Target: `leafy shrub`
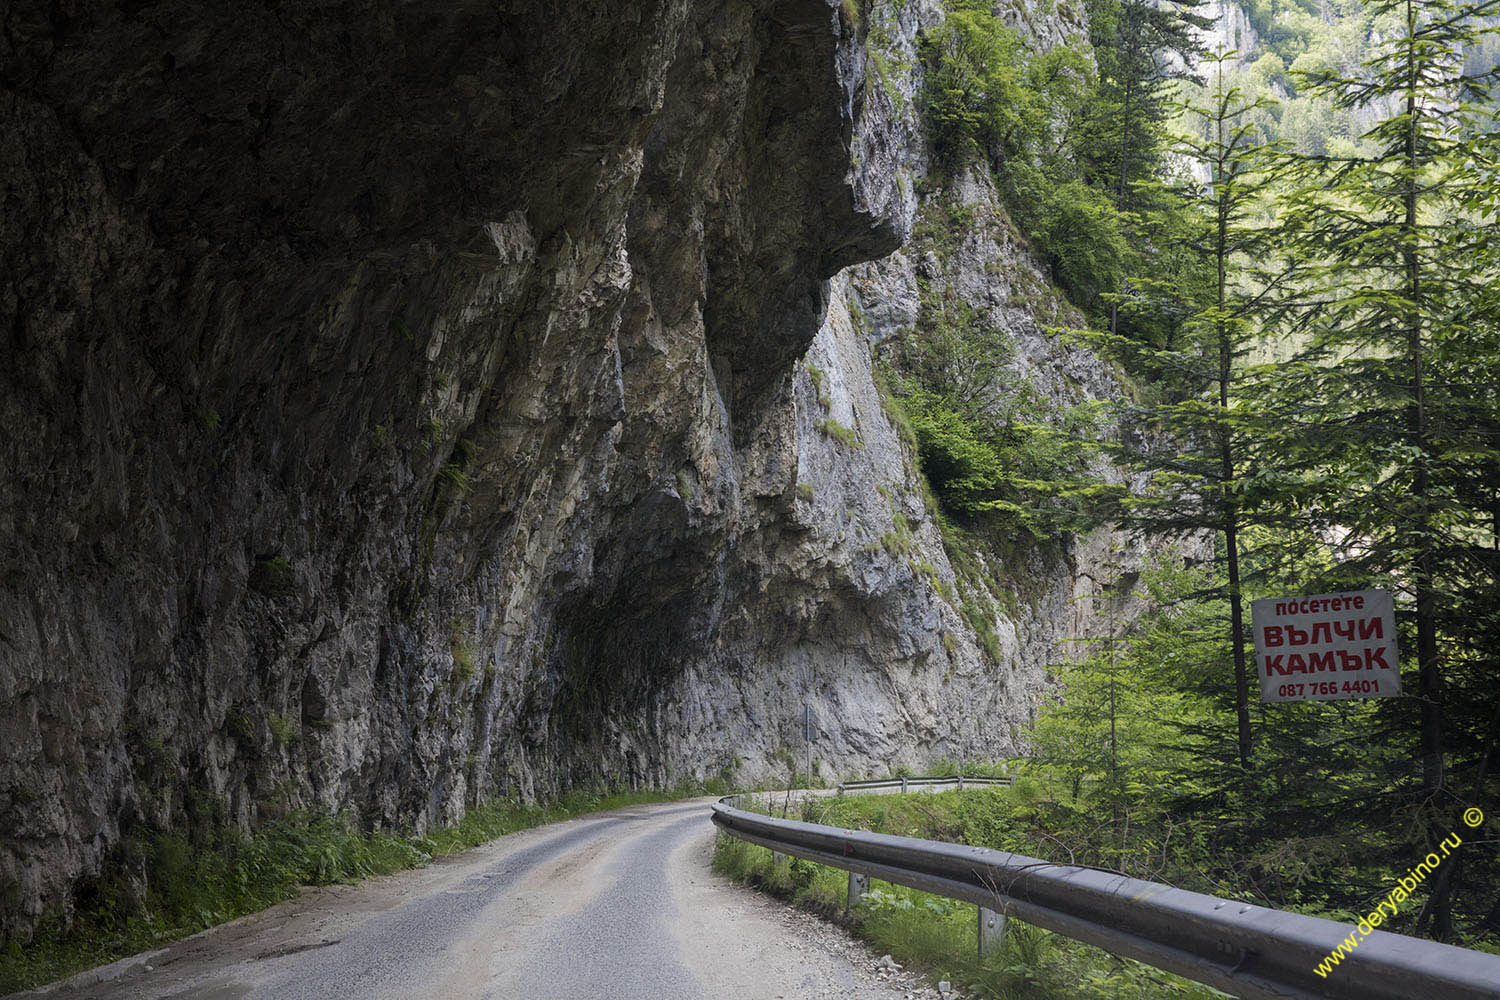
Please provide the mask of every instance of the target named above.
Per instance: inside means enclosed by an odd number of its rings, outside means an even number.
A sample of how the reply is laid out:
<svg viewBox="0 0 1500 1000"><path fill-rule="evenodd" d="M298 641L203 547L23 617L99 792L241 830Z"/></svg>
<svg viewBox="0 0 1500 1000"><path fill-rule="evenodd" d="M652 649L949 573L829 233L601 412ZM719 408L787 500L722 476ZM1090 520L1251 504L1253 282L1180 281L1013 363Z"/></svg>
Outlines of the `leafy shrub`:
<svg viewBox="0 0 1500 1000"><path fill-rule="evenodd" d="M1093 307L1099 304L1101 295L1117 288L1124 276L1128 251L1120 215L1106 196L1077 179L1037 191L1037 215L1033 238L1054 280L1082 305Z"/></svg>
<svg viewBox="0 0 1500 1000"><path fill-rule="evenodd" d="M996 161L1024 150L1044 124L1046 109L1040 95L1024 85L1024 50L1018 35L990 13L988 2L963 0L953 5L946 20L922 39L921 52L928 67L925 96L934 149L940 164L952 171L975 158Z"/></svg>

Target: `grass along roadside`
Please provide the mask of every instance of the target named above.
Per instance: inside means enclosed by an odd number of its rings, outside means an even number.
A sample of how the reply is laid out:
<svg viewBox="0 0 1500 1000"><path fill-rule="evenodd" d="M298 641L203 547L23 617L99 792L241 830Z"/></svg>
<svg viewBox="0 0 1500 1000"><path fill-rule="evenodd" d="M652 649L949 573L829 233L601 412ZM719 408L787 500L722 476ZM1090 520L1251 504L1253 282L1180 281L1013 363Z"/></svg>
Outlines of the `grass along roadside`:
<svg viewBox="0 0 1500 1000"><path fill-rule="evenodd" d="M1142 964L1012 919L1002 948L981 961L977 954L976 910L970 905L875 880L861 904L845 918L847 872L794 858L774 865L770 851L720 833L714 849L714 870L832 920L846 922L856 935L904 965L922 971L935 980L949 980L972 995L997 1000L1142 1000L1160 998L1203 1000L1224 997L1223 993ZM998 789L973 791L805 800L802 819L879 830L869 820L886 814L895 800L904 800L903 814L922 814L940 800L948 810L968 799L993 798L1002 794ZM933 836L916 828L886 831L918 836ZM855 813L867 823L843 822ZM846 813L838 818L827 817L828 812Z"/></svg>
<svg viewBox="0 0 1500 1000"><path fill-rule="evenodd" d="M43 925L28 941L0 941L0 995L38 986L126 956L157 947L294 897L302 887L342 883L424 866L434 858L449 855L520 830L599 811L723 792L716 784L665 791L600 794L576 791L544 805L497 801L470 810L458 824L417 836L357 831L347 818L296 814L274 822L249 837L220 830L189 837L174 833L124 838L98 877L80 887L75 902L75 919L65 928L57 920Z"/></svg>

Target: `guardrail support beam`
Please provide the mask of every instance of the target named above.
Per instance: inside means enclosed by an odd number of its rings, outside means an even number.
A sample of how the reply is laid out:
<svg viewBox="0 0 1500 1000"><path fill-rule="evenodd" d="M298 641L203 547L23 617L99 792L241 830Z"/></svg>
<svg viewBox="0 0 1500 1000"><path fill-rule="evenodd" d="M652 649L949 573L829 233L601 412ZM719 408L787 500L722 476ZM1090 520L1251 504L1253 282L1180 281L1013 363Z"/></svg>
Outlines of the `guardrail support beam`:
<svg viewBox="0 0 1500 1000"><path fill-rule="evenodd" d="M906 795L908 788L908 779L904 776L900 778L901 784L901 793Z"/></svg>
<svg viewBox="0 0 1500 1000"><path fill-rule="evenodd" d="M984 958L998 951L1002 945L1006 930L1006 918L1004 914L979 906L978 911L978 955Z"/></svg>
<svg viewBox="0 0 1500 1000"><path fill-rule="evenodd" d="M869 877L864 874L850 871L848 878L848 891L846 909L846 914L856 907L863 896L869 889Z"/></svg>

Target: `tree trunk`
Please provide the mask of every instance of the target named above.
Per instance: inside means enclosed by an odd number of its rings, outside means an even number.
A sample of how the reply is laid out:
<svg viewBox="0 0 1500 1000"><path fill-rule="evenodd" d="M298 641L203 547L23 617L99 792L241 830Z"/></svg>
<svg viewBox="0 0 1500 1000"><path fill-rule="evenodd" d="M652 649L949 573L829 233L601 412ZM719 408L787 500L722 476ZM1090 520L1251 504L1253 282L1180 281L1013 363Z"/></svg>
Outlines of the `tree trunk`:
<svg viewBox="0 0 1500 1000"><path fill-rule="evenodd" d="M1220 423L1220 495L1226 553L1231 624L1231 642L1235 679L1238 756L1242 770L1248 770L1252 747L1249 707L1249 679L1243 641L1244 630L1238 544L1238 510L1231 489L1235 471L1232 434L1228 424L1229 388L1233 372L1233 347L1227 317L1227 263L1229 255L1229 206L1225 199L1229 153L1224 132L1225 107L1221 92L1216 123L1216 239L1214 249L1217 272L1215 329L1219 353L1218 376ZM1222 72L1218 83L1222 89Z"/></svg>
<svg viewBox="0 0 1500 1000"><path fill-rule="evenodd" d="M1421 272L1418 251L1418 134L1417 103L1419 59L1414 42L1418 26L1413 0L1407 0L1407 70L1404 222L1401 247L1408 304L1407 344L1412 396L1408 411L1408 430L1415 452L1413 487L1416 510L1413 522L1417 552L1413 579L1416 607L1421 723L1421 759L1424 797L1430 808L1436 805L1444 785L1443 702L1441 667L1437 651L1434 584L1436 559L1431 533L1428 423L1425 402ZM1433 936L1441 941L1451 933L1451 911L1445 881L1432 900ZM1434 815L1434 837L1444 836Z"/></svg>

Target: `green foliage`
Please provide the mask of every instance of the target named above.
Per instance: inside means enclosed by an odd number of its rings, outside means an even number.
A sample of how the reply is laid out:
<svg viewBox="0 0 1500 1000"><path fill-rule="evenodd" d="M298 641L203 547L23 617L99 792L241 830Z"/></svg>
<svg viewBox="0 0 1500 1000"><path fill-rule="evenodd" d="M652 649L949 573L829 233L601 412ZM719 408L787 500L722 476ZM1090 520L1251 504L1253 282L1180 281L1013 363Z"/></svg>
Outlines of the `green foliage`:
<svg viewBox="0 0 1500 1000"><path fill-rule="evenodd" d="M1090 34L1099 68L1099 84L1082 129L1086 136L1079 143L1086 178L1106 186L1120 211L1138 211L1142 208L1137 185L1153 183L1160 176L1167 152L1162 125L1170 118L1172 96L1178 82L1191 76L1189 69L1199 51L1196 32L1213 22L1199 13L1199 0L1091 0L1088 4Z"/></svg>
<svg viewBox="0 0 1500 1000"><path fill-rule="evenodd" d="M993 579L997 537L1056 538L1101 517L1163 533L1214 532L1214 565L1152 575L1158 610L1079 664L1058 668L1066 696L1040 722L1034 737L1069 794L1049 807L1048 828L1100 831L1068 847L1101 864L1151 876L1148 864L1169 865L1182 883L1336 915L1351 911L1461 804L1494 794L1496 648L1500 648L1493 484L1500 480L1500 411L1490 387L1500 383L1500 254L1491 232L1500 213L1500 157L1487 82L1475 77L1495 52L1494 4L1255 0L1248 6L1264 44L1241 71L1221 63L1207 84L1180 79L1196 13L1187 5L1095 0L1088 6L1099 77L1060 71L1050 81L981 3L966 3L923 43L937 161L944 171L988 167L1038 257L1093 323L1110 327L1089 342L1138 379L1110 420L1122 429L1106 446L1148 484L1128 498L1095 482L1083 438L1101 438L1101 422L1028 393L985 315L944 285L942 272L919 276L920 316L878 369L893 421L906 432L937 497L962 612L996 658L993 624L1011 587ZM1231 624L1251 597L1373 586L1396 590L1409 697L1372 703L1259 706L1237 698L1230 679L1244 672L1242 634ZM1468 855L1453 888L1452 921L1440 901L1428 919L1436 932L1483 945L1500 927L1493 858ZM1004 220L928 191L913 250L946 260ZM1174 168L1165 126L1181 93L1182 157L1195 171ZM1278 137L1298 154L1300 180L1260 149ZM1456 777L1436 784L1434 764L1448 760Z"/></svg>
<svg viewBox="0 0 1500 1000"><path fill-rule="evenodd" d="M866 0L841 0L841 9L844 23L851 34L857 34L862 30L864 22L864 12L863 5Z"/></svg>
<svg viewBox="0 0 1500 1000"><path fill-rule="evenodd" d="M977 158L984 162L998 161L1022 151L1045 125L1046 107L1039 94L1024 84L1024 51L1018 34L1002 25L985 2L953 4L944 22L922 39L922 55L929 68L926 79L926 117L932 132L934 151L940 163L952 171Z"/></svg>
<svg viewBox="0 0 1500 1000"><path fill-rule="evenodd" d="M454 664L454 671L450 680L453 687L459 688L466 684L475 674L474 644L469 634L467 623L462 618L455 618L450 621L450 649Z"/></svg>
<svg viewBox="0 0 1500 1000"><path fill-rule="evenodd" d="M830 417L816 421L815 426L821 433L835 441L841 447L848 450L855 450L861 447L861 442L856 431L843 425Z"/></svg>
<svg viewBox="0 0 1500 1000"><path fill-rule="evenodd" d="M439 471L440 480L450 485L458 494L463 495L471 491L472 485L468 474L461 468L452 464L445 464Z"/></svg>
<svg viewBox="0 0 1500 1000"><path fill-rule="evenodd" d="M1277 382L1290 422L1275 446L1312 474L1317 513L1305 522L1339 538L1328 571L1313 582L1331 590L1383 585L1397 592L1405 663L1414 667L1419 719L1412 727L1412 701L1385 702L1380 713L1405 744L1422 775L1419 789L1401 780L1389 806L1421 808L1426 839L1438 837L1447 822L1433 807L1463 804L1447 775L1451 752L1482 774L1494 752L1499 701L1493 693L1500 614L1496 587L1494 482L1500 481L1500 396L1500 317L1495 290L1500 278L1500 253L1492 234L1500 212L1500 149L1490 67L1474 68L1467 57L1484 40L1500 38L1500 3L1435 0L1425 3L1374 2L1368 9L1380 34L1354 68L1316 67L1302 74L1302 88L1370 121L1359 148L1338 159L1295 156L1280 232L1289 278L1279 313L1300 347ZM1442 884L1430 915L1439 938L1456 932L1455 915L1476 905L1471 886ZM1444 691L1451 685L1471 700L1455 703L1457 734Z"/></svg>
<svg viewBox="0 0 1500 1000"><path fill-rule="evenodd" d="M831 400L826 390L826 374L820 367L808 361L806 368L813 383L819 404L826 410L831 407Z"/></svg>
<svg viewBox="0 0 1500 1000"><path fill-rule="evenodd" d="M1445 835L1458 824L1459 804L1441 805L1411 795L1410 721L1395 724L1382 718L1400 703L1368 701L1255 705L1256 739L1248 769L1238 767L1232 687L1225 682L1232 659L1220 568L1165 565L1143 578L1153 609L1129 631L1117 626L1114 638L1097 643L1094 655L1059 670L1063 688L1035 725L1030 775L1056 784L1051 803L1037 815L1029 836L1049 839L1040 847L1002 836L1002 847L1056 858L1060 849L1080 861L1191 889L1346 920L1421 855L1433 820ZM1482 917L1492 905L1496 860L1486 851L1464 853L1467 891L1455 895L1461 944L1500 943ZM1264 581L1246 597L1288 592L1286 579L1253 564L1250 577ZM1414 934L1424 898L1420 895L1388 929ZM1492 801L1492 793L1482 793L1473 801Z"/></svg>
<svg viewBox="0 0 1500 1000"><path fill-rule="evenodd" d="M1087 448L1064 427L1022 420L1019 409L1007 413L975 407L972 401L926 389L917 379L892 376L916 440L923 473L944 509L962 518L993 518L1036 539L1044 539L1068 525L1080 523L1076 518L1094 485L1071 479L1082 471ZM1019 402L1028 387L1018 379L1010 384L1011 402Z"/></svg>
<svg viewBox="0 0 1500 1000"><path fill-rule="evenodd" d="M257 560L250 572L248 582L249 588L269 597L277 598L288 597L295 593L295 577L293 567L285 556L279 554Z"/></svg>
<svg viewBox="0 0 1500 1000"><path fill-rule="evenodd" d="M1122 220L1111 199L1078 178L1058 184L1026 184L1025 189L1034 192L1034 220L1033 237L1053 279L1071 292L1075 300L1086 307L1099 304L1102 295L1117 288L1123 279L1128 253Z"/></svg>
<svg viewBox="0 0 1500 1000"><path fill-rule="evenodd" d="M79 916L67 930L56 924L44 927L29 943L12 942L0 952L0 991L28 987L118 956L155 946L294 896L300 886L345 882L427 863L428 856L404 839L388 834L359 834L344 820L298 814L267 828L251 839L231 833L214 833L196 841L177 834L152 834L126 839L113 853L97 878L79 890ZM145 872L143 884L134 873Z"/></svg>
<svg viewBox="0 0 1500 1000"><path fill-rule="evenodd" d="M881 547L888 553L895 556L908 555L914 548L915 542L911 527L906 517L900 510L893 511L893 528L883 534L881 541Z"/></svg>
<svg viewBox="0 0 1500 1000"><path fill-rule="evenodd" d="M299 741L301 737L300 728L291 720L277 713L271 713L266 716L268 729L274 741L278 746L287 747Z"/></svg>
<svg viewBox="0 0 1500 1000"><path fill-rule="evenodd" d="M1012 213L1050 267L1053 278L1079 304L1096 305L1101 291L1117 285L1126 248L1113 202L1079 174L1080 164L1089 161L1086 124L1097 96L1093 59L1080 43L1061 44L1033 57L1014 30L1003 25L988 3L961 3L941 25L923 38L921 52L928 69L923 100L939 167L953 173L974 162L994 170Z"/></svg>
<svg viewBox="0 0 1500 1000"><path fill-rule="evenodd" d="M447 484L460 496L469 494L473 488L469 471L477 455L477 446L473 440L462 438L455 442L454 448L449 460L438 470L439 481ZM434 418L429 424L428 439L428 448L434 446L441 435L443 429L441 421Z"/></svg>
<svg viewBox="0 0 1500 1000"><path fill-rule="evenodd" d="M802 482L797 484L797 492L798 496L802 501L810 503L814 500L815 492L813 484L808 482Z"/></svg>

